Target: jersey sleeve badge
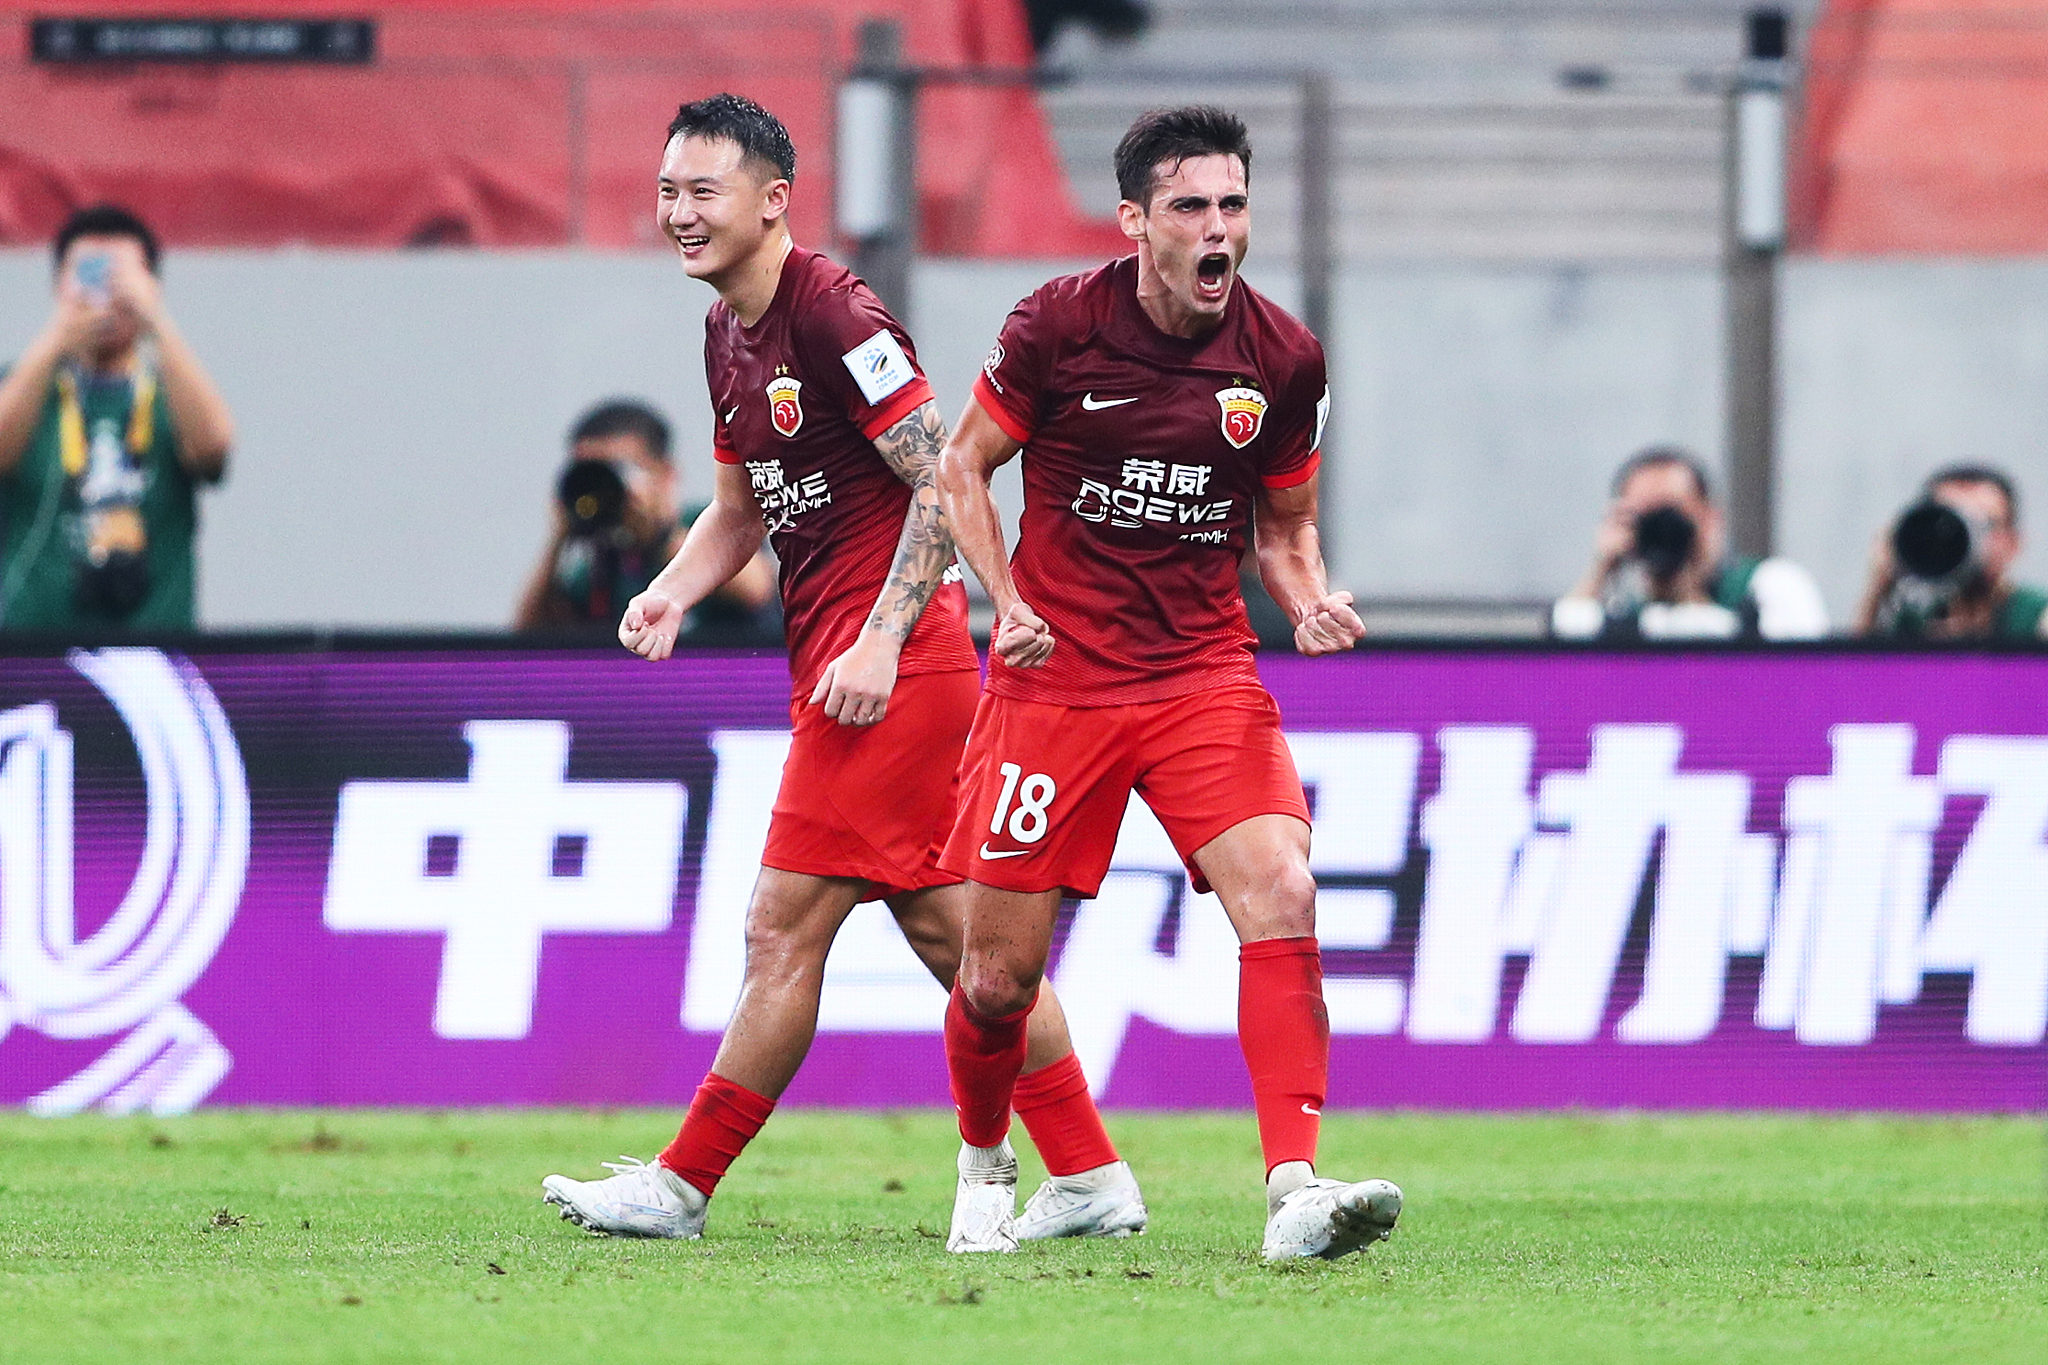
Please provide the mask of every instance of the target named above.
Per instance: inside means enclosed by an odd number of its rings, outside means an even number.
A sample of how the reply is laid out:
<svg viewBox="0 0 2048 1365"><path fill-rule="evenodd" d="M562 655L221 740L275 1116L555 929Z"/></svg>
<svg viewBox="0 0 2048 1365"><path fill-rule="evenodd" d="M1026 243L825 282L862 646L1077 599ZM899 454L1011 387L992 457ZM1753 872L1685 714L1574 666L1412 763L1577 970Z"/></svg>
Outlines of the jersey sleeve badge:
<svg viewBox="0 0 2048 1365"><path fill-rule="evenodd" d="M842 355L842 360L869 405L877 405L916 379L916 370L896 339L885 327Z"/></svg>
<svg viewBox="0 0 2048 1365"><path fill-rule="evenodd" d="M775 431L785 438L794 437L801 428L804 417L800 397L802 382L785 374L779 374L766 385L765 391L769 405L771 422Z"/></svg>
<svg viewBox="0 0 2048 1365"><path fill-rule="evenodd" d="M1221 431L1233 448L1242 449L1259 435L1268 405L1265 395L1255 389L1235 386L1218 391L1216 397L1221 409Z"/></svg>

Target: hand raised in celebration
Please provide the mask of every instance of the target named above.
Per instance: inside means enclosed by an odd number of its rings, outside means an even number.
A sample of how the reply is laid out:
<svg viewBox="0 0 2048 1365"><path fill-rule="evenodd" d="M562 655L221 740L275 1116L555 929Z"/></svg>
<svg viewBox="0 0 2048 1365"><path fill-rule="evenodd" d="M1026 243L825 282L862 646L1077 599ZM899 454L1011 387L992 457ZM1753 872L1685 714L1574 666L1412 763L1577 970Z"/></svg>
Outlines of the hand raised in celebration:
<svg viewBox="0 0 2048 1365"><path fill-rule="evenodd" d="M1324 594L1308 606L1294 632L1296 648L1304 656L1318 656L1351 649L1365 633L1365 627L1353 607L1353 595L1346 590Z"/></svg>
<svg viewBox="0 0 2048 1365"><path fill-rule="evenodd" d="M1018 667L1039 667L1044 665L1054 652L1055 640L1049 626L1027 605L1020 600L1006 610L996 624L992 637L992 652L1006 663Z"/></svg>
<svg viewBox="0 0 2048 1365"><path fill-rule="evenodd" d="M618 630L619 641L628 649L651 661L660 661L670 656L686 614L683 608L665 593L650 588L631 599L622 617Z"/></svg>
<svg viewBox="0 0 2048 1365"><path fill-rule="evenodd" d="M851 647L826 666L809 700L810 704L824 703L826 715L844 726L870 726L883 720L897 674L899 647L891 638L864 632Z"/></svg>

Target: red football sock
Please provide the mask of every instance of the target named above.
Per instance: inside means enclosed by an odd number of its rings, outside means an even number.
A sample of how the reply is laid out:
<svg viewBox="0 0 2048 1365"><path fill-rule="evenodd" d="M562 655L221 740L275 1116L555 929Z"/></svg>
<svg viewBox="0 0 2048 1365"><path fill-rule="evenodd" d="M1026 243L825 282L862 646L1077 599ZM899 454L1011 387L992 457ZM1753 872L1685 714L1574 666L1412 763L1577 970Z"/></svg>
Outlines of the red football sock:
<svg viewBox="0 0 2048 1365"><path fill-rule="evenodd" d="M1242 945L1240 953L1239 1039L1249 1069L1266 1171L1288 1160L1315 1162L1320 1117L1326 1093L1329 1056L1329 1024L1323 997L1319 943L1313 936L1261 940Z"/></svg>
<svg viewBox="0 0 2048 1365"><path fill-rule="evenodd" d="M946 1011L944 1035L950 1082L963 1140L976 1147L991 1147L1002 1141L1008 1132L1013 1093L1026 1056L1026 1020L1036 1001L1012 1015L991 1018L975 1011L956 982Z"/></svg>
<svg viewBox="0 0 2048 1365"><path fill-rule="evenodd" d="M706 1196L711 1195L733 1161L764 1125L775 1105L775 1101L710 1072L699 1086L676 1139L657 1157L657 1163L674 1172Z"/></svg>
<svg viewBox="0 0 2048 1365"><path fill-rule="evenodd" d="M1119 1160L1090 1094L1078 1057L1071 1053L1039 1070L1018 1077L1012 1102L1051 1174L1058 1176L1077 1174Z"/></svg>

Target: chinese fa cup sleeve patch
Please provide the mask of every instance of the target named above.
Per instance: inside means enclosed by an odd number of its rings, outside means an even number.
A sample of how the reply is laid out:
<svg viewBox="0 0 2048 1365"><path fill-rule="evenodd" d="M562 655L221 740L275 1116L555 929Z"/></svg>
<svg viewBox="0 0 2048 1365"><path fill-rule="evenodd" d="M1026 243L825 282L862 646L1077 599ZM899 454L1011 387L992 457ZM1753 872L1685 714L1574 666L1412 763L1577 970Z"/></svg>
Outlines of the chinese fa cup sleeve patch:
<svg viewBox="0 0 2048 1365"><path fill-rule="evenodd" d="M917 378L916 369L893 335L885 327L844 354L842 360L869 405L878 404Z"/></svg>

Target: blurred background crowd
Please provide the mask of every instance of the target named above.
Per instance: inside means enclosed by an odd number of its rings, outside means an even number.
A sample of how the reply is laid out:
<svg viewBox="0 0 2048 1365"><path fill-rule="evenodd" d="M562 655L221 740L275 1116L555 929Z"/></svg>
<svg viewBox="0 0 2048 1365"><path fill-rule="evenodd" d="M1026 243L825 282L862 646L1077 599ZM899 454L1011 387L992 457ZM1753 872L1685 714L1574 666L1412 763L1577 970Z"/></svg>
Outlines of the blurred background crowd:
<svg viewBox="0 0 2048 1365"><path fill-rule="evenodd" d="M184 22L162 4L104 0L80 18L1 0L0 157L0 631L522 629L599 634L668 556L711 486L700 324L711 293L684 278L655 236L653 182L664 125L679 101L730 88L775 108L797 139L796 235L860 268L909 325L943 405L955 412L1007 308L1045 278L1120 254L1108 148L1142 108L1203 99L1240 112L1254 130L1252 282L1316 326L1332 363L1322 523L1331 569L1382 633L1628 639L2041 638L2048 553L2023 535L2028 495L2048 485L2048 0L1313 0L773 0L740 10L674 0L432 0L338 21L319 3L210 4ZM698 614L691 637L722 645L778 639L771 562L759 559Z"/></svg>

